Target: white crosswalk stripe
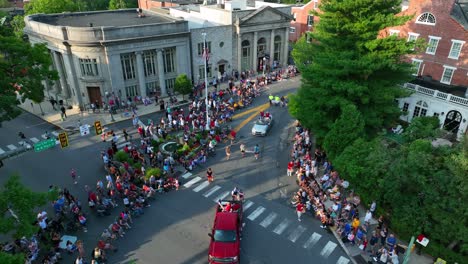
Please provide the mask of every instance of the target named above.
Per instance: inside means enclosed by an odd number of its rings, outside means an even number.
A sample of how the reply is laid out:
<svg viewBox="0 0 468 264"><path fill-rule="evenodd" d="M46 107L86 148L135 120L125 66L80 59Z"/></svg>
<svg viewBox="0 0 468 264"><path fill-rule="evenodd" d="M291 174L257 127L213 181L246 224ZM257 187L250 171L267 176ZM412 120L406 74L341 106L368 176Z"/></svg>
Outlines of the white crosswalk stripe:
<svg viewBox="0 0 468 264"><path fill-rule="evenodd" d="M34 143L36 143L40 141L40 140L35 137L33 137L29 139Z"/></svg>
<svg viewBox="0 0 468 264"><path fill-rule="evenodd" d="M5 153L5 151L4 150L0 148L0 155Z"/></svg>
<svg viewBox="0 0 468 264"><path fill-rule="evenodd" d="M288 237L288 238L291 242L295 243L298 238L303 234L306 229L306 228L301 225L299 225Z"/></svg>
<svg viewBox="0 0 468 264"><path fill-rule="evenodd" d="M58 137L59 133L56 131L52 131L51 133L56 137Z"/></svg>
<svg viewBox="0 0 468 264"><path fill-rule="evenodd" d="M244 203L243 208L244 211L248 210L254 203L252 201L248 201Z"/></svg>
<svg viewBox="0 0 468 264"><path fill-rule="evenodd" d="M341 255L336 264L347 264L351 261L350 260L342 256Z"/></svg>
<svg viewBox="0 0 468 264"><path fill-rule="evenodd" d="M222 200L231 193L230 192L230 191L225 191L227 192L222 193L212 200L215 202L219 202L217 201Z"/></svg>
<svg viewBox="0 0 468 264"><path fill-rule="evenodd" d="M184 187L188 188L190 187L199 181L203 179L200 177L196 177L194 178L188 182L183 185Z"/></svg>
<svg viewBox="0 0 468 264"><path fill-rule="evenodd" d="M47 139L47 135L46 134L42 134L41 136L44 140Z"/></svg>
<svg viewBox="0 0 468 264"><path fill-rule="evenodd" d="M207 198L220 189L221 189L221 186L215 185L217 186L215 186L203 194L203 196Z"/></svg>
<svg viewBox="0 0 468 264"><path fill-rule="evenodd" d="M10 150L14 150L18 148L17 147L11 144L6 147L10 149Z"/></svg>
<svg viewBox="0 0 468 264"><path fill-rule="evenodd" d="M276 219L278 215L276 213L272 212L260 223L260 226L264 227L265 228L266 228Z"/></svg>
<svg viewBox="0 0 468 264"><path fill-rule="evenodd" d="M265 211L265 208L261 206L260 206L254 210L247 218L252 221L253 221Z"/></svg>
<svg viewBox="0 0 468 264"><path fill-rule="evenodd" d="M320 253L320 255L326 258L330 255L337 246L337 244L333 242L329 241L325 246Z"/></svg>
<svg viewBox="0 0 468 264"><path fill-rule="evenodd" d="M307 249L312 247L319 241L322 236L322 235L319 234L314 232L306 242L304 243L303 248Z"/></svg>
<svg viewBox="0 0 468 264"><path fill-rule="evenodd" d="M288 219L284 219L278 226L277 225L273 231L275 233L279 235L281 235L289 225L290 225L292 221Z"/></svg>
<svg viewBox="0 0 468 264"><path fill-rule="evenodd" d="M186 173L183 175L182 174L182 178L186 179L190 177L191 175L192 177L192 173L188 172Z"/></svg>
<svg viewBox="0 0 468 264"><path fill-rule="evenodd" d="M198 192L202 190L208 186L209 185L209 181L206 181L202 183L192 190L195 192Z"/></svg>

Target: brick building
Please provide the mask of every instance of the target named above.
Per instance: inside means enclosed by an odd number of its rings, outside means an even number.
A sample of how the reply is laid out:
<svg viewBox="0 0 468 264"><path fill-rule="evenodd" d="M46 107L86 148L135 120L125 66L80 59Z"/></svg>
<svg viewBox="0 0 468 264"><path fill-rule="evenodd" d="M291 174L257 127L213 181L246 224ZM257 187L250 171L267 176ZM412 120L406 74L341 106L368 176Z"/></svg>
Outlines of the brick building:
<svg viewBox="0 0 468 264"><path fill-rule="evenodd" d="M297 41L304 33L312 31L314 23L318 22L319 18L312 16L311 11L316 10L317 12L319 6L320 0L312 0L307 3L302 5L292 6L291 11L294 17L294 19L291 23L289 39L292 43L293 42Z"/></svg>

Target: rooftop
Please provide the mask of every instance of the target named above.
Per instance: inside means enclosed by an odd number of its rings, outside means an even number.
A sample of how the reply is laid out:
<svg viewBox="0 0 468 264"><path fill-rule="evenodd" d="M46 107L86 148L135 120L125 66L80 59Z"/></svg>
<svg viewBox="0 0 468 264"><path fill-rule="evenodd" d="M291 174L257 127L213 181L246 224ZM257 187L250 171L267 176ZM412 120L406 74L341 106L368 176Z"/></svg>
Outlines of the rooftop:
<svg viewBox="0 0 468 264"><path fill-rule="evenodd" d="M451 12L451 16L461 24L465 29L466 30L468 30L468 0L456 0Z"/></svg>
<svg viewBox="0 0 468 264"><path fill-rule="evenodd" d="M67 13L56 14L37 16L33 19L36 21L56 26L83 27L107 27L116 27L140 25L166 23L174 22L178 20L173 18L152 12L143 10L141 18L136 10L137 9L125 9L123 10L105 11L89 12Z"/></svg>

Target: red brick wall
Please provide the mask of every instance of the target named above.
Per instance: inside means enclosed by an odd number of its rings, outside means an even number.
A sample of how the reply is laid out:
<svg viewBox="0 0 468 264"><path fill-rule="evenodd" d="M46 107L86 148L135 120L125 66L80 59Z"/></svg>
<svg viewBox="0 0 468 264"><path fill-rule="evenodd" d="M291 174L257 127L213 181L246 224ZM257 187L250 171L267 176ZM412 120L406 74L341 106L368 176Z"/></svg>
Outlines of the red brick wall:
<svg viewBox="0 0 468 264"><path fill-rule="evenodd" d="M178 4L169 2L158 1L152 0L138 0L139 9L140 8L146 10L148 10L152 8L165 7L174 7L178 6Z"/></svg>
<svg viewBox="0 0 468 264"><path fill-rule="evenodd" d="M439 43L435 55L426 54L426 49L422 50L421 53L409 56L412 58L423 60L419 73L420 75L431 76L435 80L440 81L444 70L444 65L457 68L454 73L451 83L453 85L468 86L468 32L456 21L450 15L455 0L411 0L409 8L401 13L405 15L414 15L411 21L402 26L390 28L383 31L382 35L389 34L389 29L400 30L399 36L403 38L408 38L408 32L420 34L418 39L422 38L428 41L430 36L440 37ZM458 60L448 58L449 53L452 45L452 39L466 41L463 46ZM435 26L415 23L419 15L425 12L431 12L437 20Z"/></svg>
<svg viewBox="0 0 468 264"><path fill-rule="evenodd" d="M311 1L303 6L299 7L292 7L292 12L296 19L294 19L296 20L291 22L291 27L293 27L296 29L295 33L290 33L289 36L289 40L293 42L297 41L304 33L308 31L312 31L312 27L308 26L307 24L308 16L313 9L314 11L314 0L311 0ZM314 19L314 23L318 22L319 18L315 16ZM320 3L320 1L317 2Z"/></svg>

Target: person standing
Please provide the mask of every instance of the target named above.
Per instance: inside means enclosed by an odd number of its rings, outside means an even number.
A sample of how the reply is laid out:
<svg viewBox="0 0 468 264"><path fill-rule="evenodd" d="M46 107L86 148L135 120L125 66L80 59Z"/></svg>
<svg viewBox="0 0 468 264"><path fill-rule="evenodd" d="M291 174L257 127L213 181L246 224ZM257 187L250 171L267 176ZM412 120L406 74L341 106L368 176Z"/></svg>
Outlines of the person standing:
<svg viewBox="0 0 468 264"><path fill-rule="evenodd" d="M242 157L245 157L245 145L246 144L242 143L240 145L240 150L242 154Z"/></svg>
<svg viewBox="0 0 468 264"><path fill-rule="evenodd" d="M70 172L70 174L75 185L76 184L78 183L77 178L78 178L77 175L76 171L73 167Z"/></svg>
<svg viewBox="0 0 468 264"><path fill-rule="evenodd" d="M214 181L214 179L213 172L211 168L208 168L208 169L206 173L208 182L210 183Z"/></svg>
<svg viewBox="0 0 468 264"><path fill-rule="evenodd" d="M287 176L291 177L293 173L294 165L294 163L291 159L287 166Z"/></svg>
<svg viewBox="0 0 468 264"><path fill-rule="evenodd" d="M301 221L301 217L304 212L305 212L305 208L303 204L300 201L296 206L296 212L298 217L298 221Z"/></svg>
<svg viewBox="0 0 468 264"><path fill-rule="evenodd" d="M57 103L57 101L51 96L49 100L53 108L53 110L57 110L55 106Z"/></svg>
<svg viewBox="0 0 468 264"><path fill-rule="evenodd" d="M225 149L226 155L226 160L229 160L231 155L231 146L229 145L227 145Z"/></svg>
<svg viewBox="0 0 468 264"><path fill-rule="evenodd" d="M127 131L125 130L127 129L123 129L123 133L125 141L128 142L128 136L129 136Z"/></svg>
<svg viewBox="0 0 468 264"><path fill-rule="evenodd" d="M256 160L258 160L260 149L257 143L254 147L254 155Z"/></svg>
<svg viewBox="0 0 468 264"><path fill-rule="evenodd" d="M62 105L60 109L61 111L61 116L62 120L65 120L67 118L66 111L65 107Z"/></svg>

